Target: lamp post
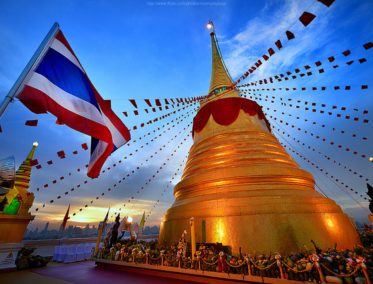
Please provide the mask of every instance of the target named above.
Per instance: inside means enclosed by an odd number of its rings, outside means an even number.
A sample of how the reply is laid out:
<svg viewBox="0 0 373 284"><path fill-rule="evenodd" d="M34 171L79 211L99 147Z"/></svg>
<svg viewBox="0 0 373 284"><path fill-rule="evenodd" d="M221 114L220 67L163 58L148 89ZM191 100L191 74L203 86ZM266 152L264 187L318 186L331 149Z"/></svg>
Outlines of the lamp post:
<svg viewBox="0 0 373 284"><path fill-rule="evenodd" d="M206 26L208 30L209 29L211 32L212 33L214 33L214 25L212 21L210 19Z"/></svg>

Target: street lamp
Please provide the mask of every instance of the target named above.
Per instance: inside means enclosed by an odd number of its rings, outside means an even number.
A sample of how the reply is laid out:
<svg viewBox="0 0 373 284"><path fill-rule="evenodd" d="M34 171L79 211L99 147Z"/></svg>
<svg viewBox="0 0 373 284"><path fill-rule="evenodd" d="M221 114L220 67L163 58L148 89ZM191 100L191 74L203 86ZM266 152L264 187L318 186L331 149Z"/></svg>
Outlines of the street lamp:
<svg viewBox="0 0 373 284"><path fill-rule="evenodd" d="M208 30L209 29L213 34L214 30L214 25L212 21L210 20L207 24L206 26Z"/></svg>

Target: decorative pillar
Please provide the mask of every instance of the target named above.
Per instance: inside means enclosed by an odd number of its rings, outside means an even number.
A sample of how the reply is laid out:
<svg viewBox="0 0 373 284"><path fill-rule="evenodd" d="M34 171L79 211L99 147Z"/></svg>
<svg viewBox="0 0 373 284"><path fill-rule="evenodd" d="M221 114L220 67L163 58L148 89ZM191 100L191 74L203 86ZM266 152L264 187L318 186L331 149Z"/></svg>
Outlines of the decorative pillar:
<svg viewBox="0 0 373 284"><path fill-rule="evenodd" d="M192 260L195 260L196 246L196 241L195 230L194 217L192 217L190 218L191 234L191 240L192 256Z"/></svg>

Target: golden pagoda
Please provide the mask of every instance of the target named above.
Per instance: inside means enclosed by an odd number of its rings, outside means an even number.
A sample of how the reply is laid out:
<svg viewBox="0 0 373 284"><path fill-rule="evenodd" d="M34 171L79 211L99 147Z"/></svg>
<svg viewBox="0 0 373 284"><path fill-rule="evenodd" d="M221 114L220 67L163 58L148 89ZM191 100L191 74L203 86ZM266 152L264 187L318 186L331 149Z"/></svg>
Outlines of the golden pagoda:
<svg viewBox="0 0 373 284"><path fill-rule="evenodd" d="M161 244L170 245L178 242L182 232L189 227L189 218L194 217L196 243L221 243L232 247L232 253L237 253L240 247L245 253L287 253L299 251L305 247L312 248L311 239L322 249L333 247L336 243L339 248L352 248L359 243L358 235L351 220L334 201L321 195L314 189L315 183L313 176L298 165L280 144L273 134L260 106L255 102L241 97L232 86L232 81L220 54L214 30L211 34L212 54L212 72L209 95L202 103L198 112L194 119L193 132L194 143L191 149L181 180L174 188L175 201L163 217L159 239Z"/></svg>
<svg viewBox="0 0 373 284"><path fill-rule="evenodd" d="M27 227L30 221L34 219L34 216L29 212L34 200L34 194L28 191L30 183L31 172L32 168L31 163L38 143L36 141L26 158L16 172L14 186L8 189L8 193L4 196L0 202L4 202L4 198L6 204L3 211L0 214L0 244L5 243L18 243L22 241Z"/></svg>

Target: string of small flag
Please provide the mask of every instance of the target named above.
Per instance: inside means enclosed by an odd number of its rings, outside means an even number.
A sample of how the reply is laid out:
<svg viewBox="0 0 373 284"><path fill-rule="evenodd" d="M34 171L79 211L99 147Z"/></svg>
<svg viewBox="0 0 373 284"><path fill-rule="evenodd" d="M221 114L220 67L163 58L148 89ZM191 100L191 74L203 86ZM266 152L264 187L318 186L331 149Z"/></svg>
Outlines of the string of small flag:
<svg viewBox="0 0 373 284"><path fill-rule="evenodd" d="M155 178L167 164L170 160L175 154L183 145L187 140L187 139L189 136L189 132L188 132L186 137L172 150L170 155L163 161L159 167L155 172L141 187L141 188L136 191L136 194L138 194L140 198L141 197L147 187ZM130 202L132 206L133 204L133 202L132 203L131 202L131 200L133 201L134 197L133 195L128 201L129 204ZM126 203L125 202L122 207L126 207ZM133 206L130 208L132 209L134 207Z"/></svg>
<svg viewBox="0 0 373 284"><path fill-rule="evenodd" d="M133 131L137 130L146 126L162 120L170 116L195 105L197 103L193 102L192 102L176 110L169 112L168 113L158 117L151 119L146 122L141 123L130 128ZM41 164L38 159L39 158L32 159L30 165L35 167L35 168L39 170L43 168L43 166L51 166L55 164L55 162L53 159L49 159L45 164ZM60 150L55 154L61 159L65 159L68 155L66 154L67 150ZM84 151L88 150L88 146L87 143L82 143L81 147ZM77 156L80 152L77 150L73 150L75 151L72 151L73 156ZM77 171L80 172L81 168L78 168ZM130 146L130 142L125 145Z"/></svg>
<svg viewBox="0 0 373 284"><path fill-rule="evenodd" d="M337 161L333 158L325 154L311 146L299 140L294 137L288 136L289 137L296 142L307 148L312 151L317 153L327 160L332 162L342 168L355 175L366 182L369 182L370 180L351 168Z"/></svg>
<svg viewBox="0 0 373 284"><path fill-rule="evenodd" d="M30 166L34 167L39 170L42 169L42 165L38 160L37 158L30 160ZM61 150L56 153L56 155L61 159L65 159L66 157L66 152L63 150ZM87 143L83 143L82 145L81 143L81 147L84 151L88 150L88 146ZM50 166L54 164L54 161L51 159L46 162L46 165ZM76 156L79 152L78 150L74 150L73 152L72 150L72 155Z"/></svg>
<svg viewBox="0 0 373 284"><path fill-rule="evenodd" d="M355 175L366 182L369 182L369 179L365 177L361 174L349 167L340 162L337 161L329 156L325 154L324 154L318 150L317 150L313 147L308 145L305 143L294 137L291 137L294 141L311 150L318 153L318 154L322 156L327 160L331 161L335 164ZM266 115L275 121L277 121L277 118L271 115L267 114ZM295 128L297 127L286 122L285 125L288 126L292 126L290 127ZM277 122L279 122L283 124L282 120L281 120Z"/></svg>
<svg viewBox="0 0 373 284"><path fill-rule="evenodd" d="M287 125L297 130L298 131L303 132L308 135L312 136L312 137L322 141L331 145L338 148L339 149L343 149L347 152L353 153L354 155L359 156L365 160L366 160L367 155L359 152L348 147L337 143L333 141L328 141L328 139L326 138L324 138L308 130L303 129L299 127L284 121L282 119L278 119L275 117L266 113L264 113L274 120L286 125Z"/></svg>
<svg viewBox="0 0 373 284"><path fill-rule="evenodd" d="M314 73L309 69L317 68L318 73L321 74L325 72L325 69L319 66L324 66L321 60L318 60L313 63L304 65L303 67L305 71L301 71L302 67L298 67L293 70L295 71L286 71L286 72L271 76L267 78L261 79L237 86L239 88L250 86L255 86L265 84L272 84L275 80L278 82L287 81L292 78L292 80L306 76L312 76ZM369 57L361 57L361 58L349 60L341 64L344 66L351 66L353 63L358 62L361 64L366 63ZM368 50L373 47L373 42L368 42L362 45L365 50ZM337 56L335 55L327 57L327 62L332 65L335 60ZM350 56L352 52L348 49L341 53L345 57ZM334 70L340 67L339 63L331 66Z"/></svg>
<svg viewBox="0 0 373 284"><path fill-rule="evenodd" d="M191 113L195 110L190 110L185 114L170 121L171 122L166 123L160 127L159 127L151 132L149 132L138 138L138 140L141 140L145 138L151 134L151 133L155 133L168 126L172 123L175 122L175 124L170 127L172 128L177 125L176 122L180 119L187 117L189 114L190 113ZM52 182L52 184L55 184L59 181L56 179L55 178ZM76 172L80 172L82 169L82 167L78 167ZM47 188L49 187L49 184L47 183L42 187ZM152 142L159 137L157 136L149 141ZM62 176L60 178L61 181L65 179L64 178L66 177ZM102 170L102 173L105 173L106 169ZM39 187L35 190L38 191L40 190L40 187ZM129 156L132 156L132 153L129 153ZM68 175L71 176L71 172L70 171ZM134 143L136 142L136 138L133 142ZM127 146L129 146L129 143L127 143ZM147 146L150 143L146 143ZM143 145L142 147L139 148L143 148ZM87 165L84 166L87 167ZM110 168L111 167L107 168L110 169ZM138 151L137 149L136 152ZM115 163L114 166L115 168Z"/></svg>
<svg viewBox="0 0 373 284"><path fill-rule="evenodd" d="M249 95L249 98L261 101L263 100L267 102L273 103L281 101L281 106L286 106L291 108L293 107L299 109L303 109L306 111L310 111L315 113L317 112L321 114L328 114L329 116L334 115L339 118L344 118L348 120L352 119L355 123L362 120L363 123L367 123L370 121L367 119L361 119L357 116L351 117L351 115L346 115L344 116L340 113L334 113L331 111L326 111L321 109L315 108L318 104L314 102L296 100L296 103L303 103L306 107L302 107L301 105L289 103L285 103L283 98L278 98L274 96L269 97L268 95L263 96L265 95L254 93L251 94L253 95ZM347 111L347 107L342 107L335 105L331 106L332 110L337 110L345 112ZM368 110L364 110L362 111L354 107L354 111L360 112L364 115L368 114ZM320 107L322 108L326 108L329 106L321 102ZM288 97L287 101L292 101L292 99ZM248 97L245 94L244 97Z"/></svg>
<svg viewBox="0 0 373 284"><path fill-rule="evenodd" d="M283 48L283 43L286 41L280 39L276 40L273 46L269 48L268 48L267 52L260 57L250 68L233 83L233 86L235 86L245 79L251 74L253 73L262 66L262 60L267 61L275 54L276 54L275 49L279 50ZM316 17L317 16L305 10L299 18L300 23L305 27L307 27ZM287 42L294 39L295 37L295 33L289 30L286 30L284 34L285 34ZM325 6L329 7L332 3L325 1L318 1L324 4Z"/></svg>
<svg viewBox="0 0 373 284"><path fill-rule="evenodd" d="M137 130L151 124L161 120L179 112L187 109L188 108L193 107L196 103L193 102L193 103L188 104L176 110L170 112L166 114L159 117L157 117L153 119L151 119L146 122L141 123L137 125L135 125L131 128L129 128L133 130L131 131Z"/></svg>
<svg viewBox="0 0 373 284"><path fill-rule="evenodd" d="M369 181L369 179L360 174L356 171L347 166L324 154L323 154L312 147L313 151L316 151L321 155L328 160L332 160L334 164L336 164L341 167L342 167L360 178L366 180L364 181ZM289 123L275 117L264 111L267 117L286 125L296 129L299 131L302 131L302 129L301 128ZM318 139L322 139L323 142L327 142L325 138L321 138L313 133L306 130L303 130L306 134L308 134ZM271 110L275 112L277 112L277 110L273 109L271 109L267 107L267 110ZM300 140L296 140L293 136L292 138L293 140L300 143ZM338 144L338 148L343 148L343 146ZM334 144L333 140L329 143L334 146ZM363 136L363 140L367 140L367 138ZM356 151L352 152L356 155L358 154ZM351 136L356 137L355 133ZM289 114L287 114L291 117L293 115ZM321 127L325 127L324 123ZM286 113L282 112L283 116ZM349 152L348 148L345 150ZM305 121L309 121L306 118ZM312 123L316 125L316 122ZM305 143L301 143L303 144L305 147ZM308 148L311 149L310 145ZM362 156L364 158L365 158L363 154ZM296 118L299 119L299 117ZM335 130L335 128L332 129ZM344 133L344 131L341 132Z"/></svg>
<svg viewBox="0 0 373 284"><path fill-rule="evenodd" d="M302 120L305 122L309 123L313 125L319 125L319 123L315 121L312 121L307 118L304 118L302 119L298 116L293 115L290 113L286 113L282 111L280 114L280 111L278 109L267 107L265 107L265 109L282 115L283 116L287 115L288 116L292 118L294 118L298 120ZM366 141L369 139L366 137L361 137L358 135L354 133L352 133L351 136L352 138L356 138L360 139L364 141ZM337 131L342 134L351 134L347 131L343 130L336 130L338 129L334 127L330 129L332 130L330 131ZM327 128L325 124L321 124L320 127L323 128ZM285 124L288 125L288 123Z"/></svg>
<svg viewBox="0 0 373 284"><path fill-rule="evenodd" d="M129 117L130 112L131 114L132 112L134 116L142 115L140 114L145 114L154 113L159 111L168 110L168 109L186 105L193 105L199 102L202 98L203 97L192 97L194 98L187 99L177 98L175 103L172 99L168 99L172 101L172 105L171 103L170 105L167 99L165 99L165 102L167 102L163 107L161 103L160 104L160 99L155 99L156 104L154 107L151 103L149 99L145 99L145 101L150 108L143 109L143 111L141 111L137 108L137 104L136 100L132 99L129 100L131 103L136 109L131 112L127 111L122 112L124 116Z"/></svg>
<svg viewBox="0 0 373 284"><path fill-rule="evenodd" d="M158 151L163 151L161 150L167 149L167 145L169 144L183 132L190 127L192 123L189 123L188 125L181 130L174 136L165 144L161 147L153 154L148 157L145 161L147 161L152 158L156 157ZM120 179L110 187L108 187L106 191L110 192L111 191L117 188L117 183L120 183L125 180L132 175L139 171L144 164L144 162L142 162L142 163L125 176ZM105 196L105 191L98 196L90 201L90 204L86 204L78 210L71 215L75 216L86 208L90 206L94 203L94 201L99 199L100 197ZM130 200L135 198L133 197L135 196L131 196Z"/></svg>
<svg viewBox="0 0 373 284"><path fill-rule="evenodd" d="M335 182L339 183L342 187L344 190L344 188L349 190L353 193L357 195L358 195L365 200L369 200L366 197L355 190L339 179L330 174L330 173L301 154L292 147L288 146L284 143L280 142L286 149L294 153L295 154L303 160L310 164L326 176L331 179ZM351 198L355 201L361 206L361 203L358 201L352 196L347 192L346 192L349 196ZM287 135L285 136L289 137L291 136L284 131L282 131L282 134ZM277 127L277 131L275 130L277 132L282 130L278 128Z"/></svg>
<svg viewBox="0 0 373 284"><path fill-rule="evenodd" d="M152 104L150 99L144 99L145 103L150 107L156 106L159 107L167 105L183 104L186 103L197 102L203 99L203 96L198 96L196 97L188 97L170 98L158 99L154 99L154 104ZM129 101L135 109L138 109L138 104L136 100L137 99L129 99Z"/></svg>
<svg viewBox="0 0 373 284"><path fill-rule="evenodd" d="M289 87L269 88L248 88L244 90L251 92L260 91L305 91L310 90L315 91L319 91L334 90L344 90L348 91L352 90L351 85L348 85L344 86L336 86L328 87L324 86L320 87L299 87L301 88L293 87ZM366 84L362 84L364 85L360 85L359 89L363 90L367 90L368 89L368 85ZM238 86L238 88L240 87L242 86Z"/></svg>
<svg viewBox="0 0 373 284"><path fill-rule="evenodd" d="M152 181L154 181L157 175L161 173L161 171L167 164L170 160L183 145L187 140L189 136L190 132L187 132L187 135L183 138L185 139L181 139L179 143L177 143L175 147L171 150L170 155L166 157L166 158L161 164L157 170L153 173L149 179L147 179L145 183L132 195L130 199L128 199L127 204L125 203L120 207L118 211L121 211L122 207L123 209L128 208L128 205L131 205L131 208L128 209L129 211L133 209L135 205L134 205L133 201L135 200L135 196L138 195L138 198L140 198L144 192L146 188L150 185ZM115 215L119 212L116 212L112 214Z"/></svg>
<svg viewBox="0 0 373 284"><path fill-rule="evenodd" d="M176 122L176 118L174 125L170 126L170 127L154 137L149 141L152 142L156 140L161 137L164 134L186 119L190 117L190 112L195 110L191 110L185 114L181 117L178 119L182 119L180 121ZM119 164L123 161L127 159L127 157L122 158L124 159L119 160L110 166L103 170L102 169L102 173L105 173L106 171L110 171L111 169L116 167L117 163ZM81 184L78 184L70 189L70 191L69 191L65 191L65 196L69 195L69 192L71 193L72 192L77 190L81 188ZM54 201L60 199L63 197L59 194L55 199L51 199L49 202L50 204L56 202ZM144 145L135 150L127 156L132 156L133 154L138 152L140 149L144 148ZM87 184L88 180L87 179L83 181L83 184ZM36 207L35 211L39 211L41 209ZM168 123L164 125L165 127L169 125L171 123ZM46 205L45 202L42 206L43 209ZM149 142L147 142L146 145L149 145ZM153 158L153 155L150 157ZM145 161L148 162L148 160Z"/></svg>
<svg viewBox="0 0 373 284"><path fill-rule="evenodd" d="M180 173L184 168L185 163L189 154L189 151L182 161L178 166L175 173L173 175L170 179L166 186L163 190L161 194L159 199L156 200L147 215L145 220L147 221L151 215L153 211L159 204L161 199L165 194L166 192L173 183L175 179Z"/></svg>

